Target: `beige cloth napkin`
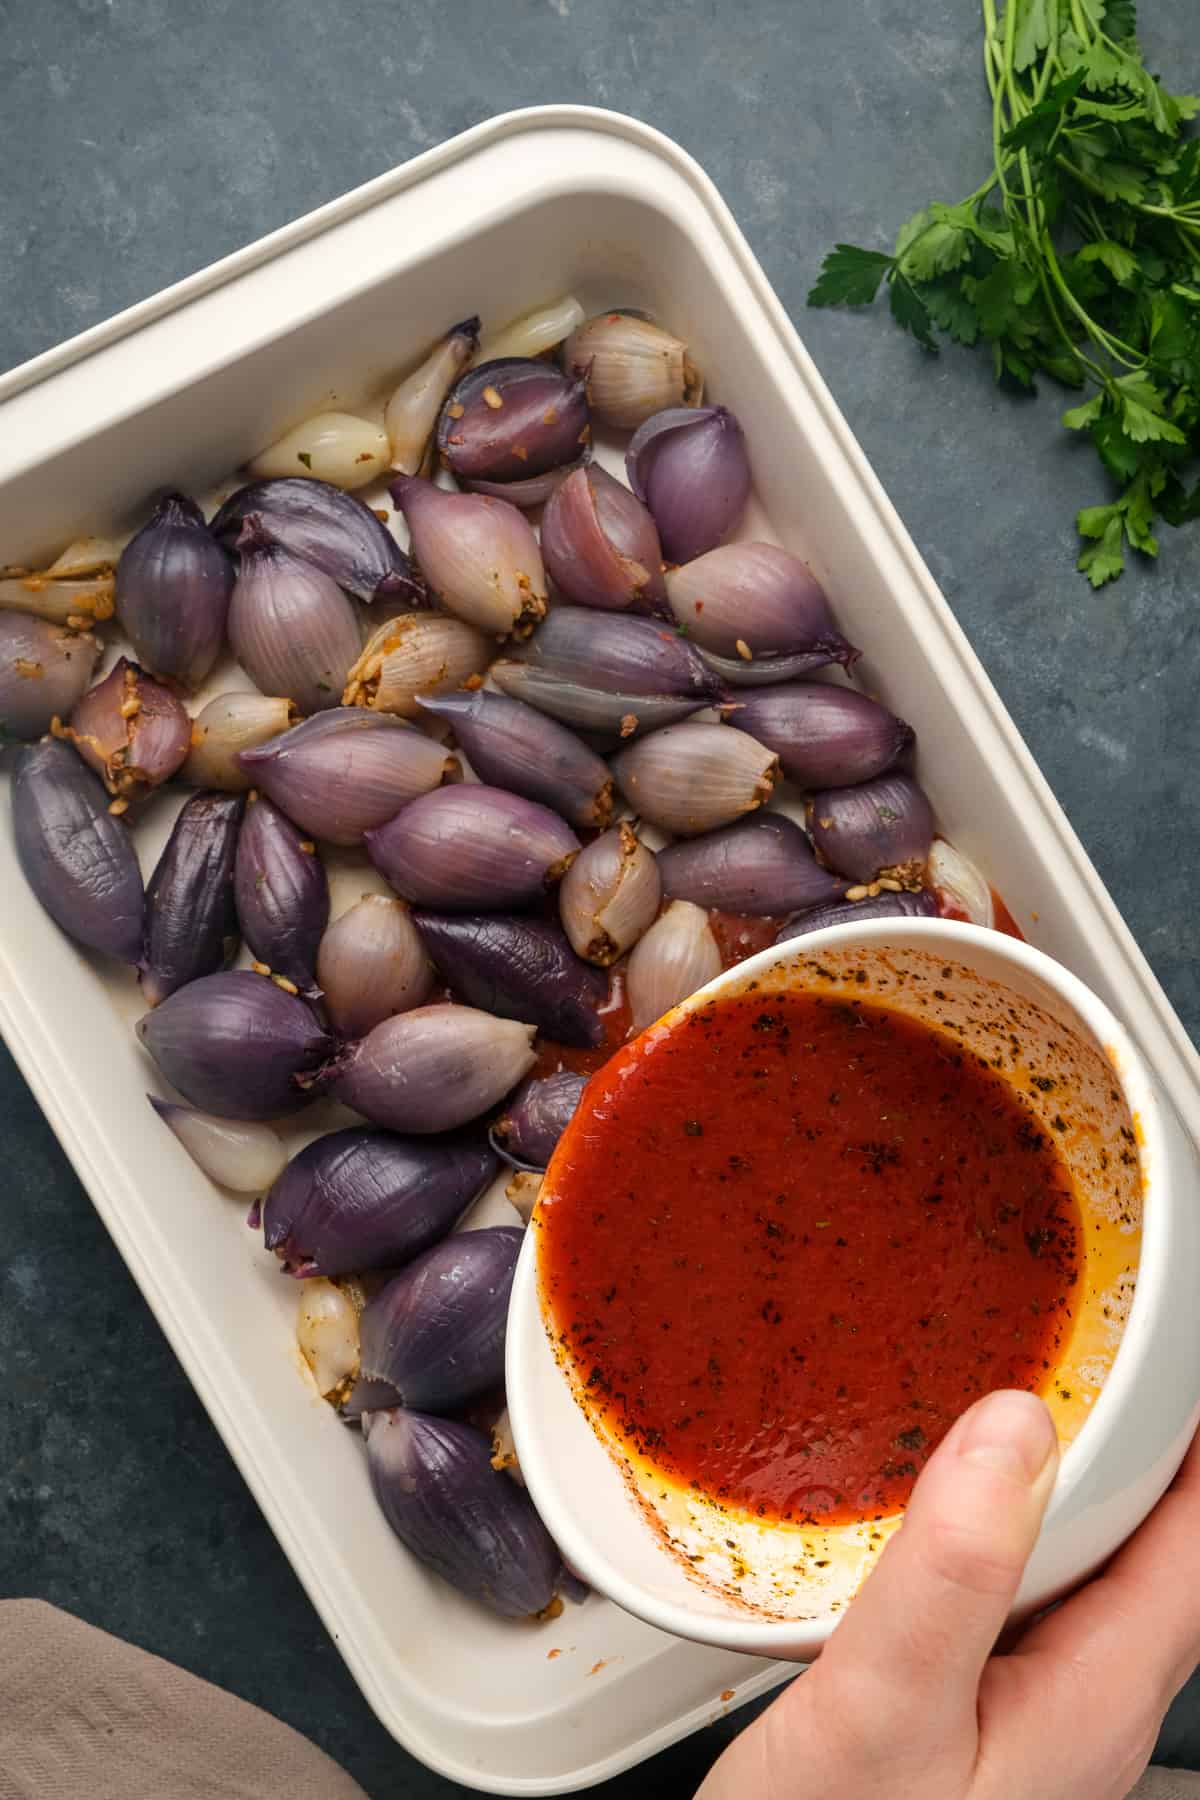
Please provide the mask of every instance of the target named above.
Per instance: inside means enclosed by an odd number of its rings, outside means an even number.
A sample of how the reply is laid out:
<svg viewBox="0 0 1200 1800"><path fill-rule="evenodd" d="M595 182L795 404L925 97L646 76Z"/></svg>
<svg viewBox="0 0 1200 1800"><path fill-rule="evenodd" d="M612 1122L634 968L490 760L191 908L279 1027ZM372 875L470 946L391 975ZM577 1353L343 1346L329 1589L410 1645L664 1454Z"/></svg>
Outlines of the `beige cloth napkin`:
<svg viewBox="0 0 1200 1800"><path fill-rule="evenodd" d="M38 1600L0 1602L0 1800L366 1800L362 1789L330 1759L295 1731L253 1706L160 1659L135 1648Z"/></svg>
<svg viewBox="0 0 1200 1800"><path fill-rule="evenodd" d="M367 1800L362 1789L322 1752L282 1722L204 1681L38 1600L0 1601L0 1800ZM1128 1800L1200 1800L1200 1774L1149 1769Z"/></svg>

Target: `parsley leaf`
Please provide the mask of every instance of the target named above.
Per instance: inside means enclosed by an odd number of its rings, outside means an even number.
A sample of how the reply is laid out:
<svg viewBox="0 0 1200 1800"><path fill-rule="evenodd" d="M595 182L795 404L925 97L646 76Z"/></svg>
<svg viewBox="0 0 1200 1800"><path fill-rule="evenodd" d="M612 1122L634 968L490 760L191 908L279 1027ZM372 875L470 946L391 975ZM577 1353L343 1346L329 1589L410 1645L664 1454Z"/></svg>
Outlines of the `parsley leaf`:
<svg viewBox="0 0 1200 1800"><path fill-rule="evenodd" d="M1200 520L1200 478L1196 483L1190 494L1178 476L1169 474L1158 507L1164 519L1172 526L1178 528L1189 522Z"/></svg>
<svg viewBox="0 0 1200 1800"><path fill-rule="evenodd" d="M911 332L924 349L937 354L938 345L933 334L930 313L917 291L903 275L896 275L891 282L889 299L891 311L897 322Z"/></svg>
<svg viewBox="0 0 1200 1800"><path fill-rule="evenodd" d="M839 244L825 257L818 279L808 295L808 303L816 308L838 305L868 305L875 300L881 280L893 265L893 259L885 254L847 244Z"/></svg>
<svg viewBox="0 0 1200 1800"><path fill-rule="evenodd" d="M1121 418L1115 411L1105 411L1091 427L1090 435L1104 466L1116 481L1125 482L1133 478L1140 464L1141 454L1136 444L1124 431Z"/></svg>
<svg viewBox="0 0 1200 1800"><path fill-rule="evenodd" d="M1099 188L1103 200L1136 206L1145 200L1147 189L1147 182L1140 169L1132 164L1103 154L1103 145L1096 139L1091 146L1085 146L1073 139L1071 150L1073 159L1079 168L1086 182Z"/></svg>
<svg viewBox="0 0 1200 1800"><path fill-rule="evenodd" d="M972 230L979 243L1001 257L1012 256L1015 248L1014 233L1002 210L985 205L974 212Z"/></svg>
<svg viewBox="0 0 1200 1800"><path fill-rule="evenodd" d="M1124 60L1119 51L1108 46L1100 39L1085 44L1072 33L1064 35L1060 53L1063 68L1070 74L1081 68L1085 76L1085 87L1092 92L1107 92L1120 83L1124 67Z"/></svg>
<svg viewBox="0 0 1200 1800"><path fill-rule="evenodd" d="M1078 389L1086 386L1086 378L1076 352L1056 352L1042 348L1040 352L1040 368L1063 386L1073 389Z"/></svg>
<svg viewBox="0 0 1200 1800"><path fill-rule="evenodd" d="M960 266L970 255L973 222L966 207L954 208L935 204L907 220L898 234L895 251L896 266L908 280L925 281Z"/></svg>
<svg viewBox="0 0 1200 1800"><path fill-rule="evenodd" d="M1119 499L1109 504L1084 509L1078 514L1076 523L1081 536L1092 541L1081 552L1077 567L1088 575L1093 587L1098 587L1120 574L1124 565L1124 547L1126 543L1138 552L1152 558L1158 555L1159 545L1152 529L1157 498L1166 484L1167 474L1160 464L1152 462L1143 467Z"/></svg>
<svg viewBox="0 0 1200 1800"><path fill-rule="evenodd" d="M1081 262L1100 262L1120 285L1131 285L1137 276L1139 269L1138 259L1130 250L1110 239L1099 239L1083 246L1078 253L1077 260Z"/></svg>
<svg viewBox="0 0 1200 1800"><path fill-rule="evenodd" d="M1107 35L1121 43L1135 39L1137 29L1135 0L1107 0L1107 4L1099 7L1096 22L1103 22Z"/></svg>
<svg viewBox="0 0 1200 1800"><path fill-rule="evenodd" d="M1062 424L1070 430L1080 430L1092 424L1099 419L1106 402L1106 395L1101 391L1084 404L1069 410L1062 415Z"/></svg>
<svg viewBox="0 0 1200 1800"><path fill-rule="evenodd" d="M1122 573L1124 568L1124 526L1119 504L1085 509L1078 514L1076 523L1081 536L1097 541L1084 547L1077 561L1077 568L1086 574L1093 588L1099 588Z"/></svg>
<svg viewBox="0 0 1200 1800"><path fill-rule="evenodd" d="M1121 122L1145 115L1145 105L1135 96L1129 96L1124 99L1111 102L1077 99L1074 116Z"/></svg>
<svg viewBox="0 0 1200 1800"><path fill-rule="evenodd" d="M1139 478L1135 480L1123 501L1125 530L1129 541L1140 553L1157 558L1159 546L1152 529L1155 512L1154 500L1165 482L1165 471L1151 466L1144 470Z"/></svg>
<svg viewBox="0 0 1200 1800"><path fill-rule="evenodd" d="M1063 125L1066 110L1083 88L1086 72L1081 68L1050 87L1044 98L1033 105L1027 113L1004 133L1001 139L1002 148L1011 151L1025 150L1039 156L1046 154Z"/></svg>
<svg viewBox="0 0 1200 1800"><path fill-rule="evenodd" d="M977 309L964 292L961 281L949 278L922 284L919 291L928 312L934 323L959 343L969 347L978 340L979 324Z"/></svg>
<svg viewBox="0 0 1200 1800"><path fill-rule="evenodd" d="M1115 386L1119 393L1123 430L1136 443L1155 441L1183 444L1187 442L1186 434L1165 417L1165 401L1161 390L1144 375L1132 373L1117 380Z"/></svg>
<svg viewBox="0 0 1200 1800"><path fill-rule="evenodd" d="M1057 0L1008 0L1016 8L1017 16L1015 32L1014 69L1022 73L1036 61L1039 53L1047 49L1051 41L1050 11L1057 9Z"/></svg>
<svg viewBox="0 0 1200 1800"><path fill-rule="evenodd" d="M997 340L1009 334L1020 335L1024 331L1025 311L1037 290L1037 276L1014 258L996 262L990 273L974 284L972 296L978 312L981 328L985 336Z"/></svg>
<svg viewBox="0 0 1200 1800"><path fill-rule="evenodd" d="M1173 199L1178 206L1200 200L1200 137L1188 141L1178 158L1171 185Z"/></svg>
<svg viewBox="0 0 1200 1800"><path fill-rule="evenodd" d="M1156 130L1165 135L1174 136L1178 131L1181 123L1194 117L1197 109L1196 99L1192 96L1174 96L1167 92L1155 78L1146 71L1142 71L1141 91L1147 115Z"/></svg>

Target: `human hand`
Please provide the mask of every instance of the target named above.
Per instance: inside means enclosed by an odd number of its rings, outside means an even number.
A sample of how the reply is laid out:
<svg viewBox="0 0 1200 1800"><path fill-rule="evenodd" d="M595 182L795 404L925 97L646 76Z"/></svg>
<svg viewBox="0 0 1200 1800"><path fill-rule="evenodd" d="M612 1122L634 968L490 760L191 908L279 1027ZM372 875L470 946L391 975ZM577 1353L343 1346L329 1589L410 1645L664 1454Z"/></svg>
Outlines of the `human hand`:
<svg viewBox="0 0 1200 1800"><path fill-rule="evenodd" d="M984 1398L958 1420L921 1474L903 1523L817 1661L723 1754L700 1789L696 1800L1027 1800L1123 1800L1148 1763L1164 1713L1200 1658L1200 1437L1156 1511L1097 1578L1023 1631L1003 1656L993 1653L1033 1546L1057 1471L1058 1451L1050 1414L1035 1395L1007 1390Z"/></svg>

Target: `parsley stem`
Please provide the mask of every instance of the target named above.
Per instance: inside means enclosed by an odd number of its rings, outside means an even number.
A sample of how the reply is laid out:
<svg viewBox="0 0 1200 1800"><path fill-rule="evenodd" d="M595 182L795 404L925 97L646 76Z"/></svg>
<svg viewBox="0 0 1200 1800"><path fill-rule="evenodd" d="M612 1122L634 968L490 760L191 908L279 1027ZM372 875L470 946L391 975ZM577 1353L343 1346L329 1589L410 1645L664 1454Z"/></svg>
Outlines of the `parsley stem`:
<svg viewBox="0 0 1200 1800"><path fill-rule="evenodd" d="M1107 234L1096 212L1093 204L1089 201L1082 210L1091 226L1094 237L1097 241L1107 239Z"/></svg>
<svg viewBox="0 0 1200 1800"><path fill-rule="evenodd" d="M1072 23L1076 34L1085 46L1091 41L1091 35L1082 9L1077 0L1071 0L1071 7Z"/></svg>
<svg viewBox="0 0 1200 1800"><path fill-rule="evenodd" d="M1162 207L1148 202L1132 201L1125 202L1136 210L1150 216L1163 218L1192 230L1200 226L1200 219L1193 221L1190 214L1194 202L1183 208ZM1056 152L1056 164L1094 195L1107 201L1111 199L1102 184L1071 160L1065 153Z"/></svg>
<svg viewBox="0 0 1200 1800"><path fill-rule="evenodd" d="M1044 98L1057 65L1056 43L1052 43L1047 49L1041 69L1034 83L1032 97L1035 104Z"/></svg>
<svg viewBox="0 0 1200 1800"><path fill-rule="evenodd" d="M1027 152L1022 149L1018 157L1025 197L1025 207L1031 245L1042 252L1036 263L1036 275L1050 316L1068 354L1078 367L1088 369L1103 386L1108 387L1107 372L1078 347L1063 323L1051 282L1094 339L1098 328L1082 308L1067 285L1055 257L1042 206L1037 199ZM1016 83L1014 66L1016 7L1010 2L1005 15L1005 34L1001 65L1002 84L997 87L997 108L1001 121L1003 116L1003 93L1007 91L1012 122L1017 123L1026 111ZM995 19L994 0L984 0L985 12ZM999 137L995 136L997 167L1001 167L1002 152ZM997 120L994 114L994 136L997 128Z"/></svg>
<svg viewBox="0 0 1200 1800"><path fill-rule="evenodd" d="M997 28L994 0L982 0L985 26L984 62L986 79L993 102L992 135L995 178L1007 210L1011 199L1006 178L1006 161L1001 149L1001 138L1003 134L1003 98L997 70L993 66L994 61L999 61L999 54L994 40Z"/></svg>
<svg viewBox="0 0 1200 1800"><path fill-rule="evenodd" d="M1137 369L1145 366L1146 358L1131 346L1104 330L1075 297L1062 274L1049 232L1043 228L1039 244L1052 280L1067 305L1083 326L1092 340L1126 368ZM1083 353L1077 351L1083 361Z"/></svg>
<svg viewBox="0 0 1200 1800"><path fill-rule="evenodd" d="M1039 251L1037 274L1049 312L1070 356L1107 388L1111 379L1106 370L1080 349L1065 329L1050 283L1087 333L1091 341L1122 366L1130 370L1144 368L1147 359L1132 346L1102 328L1077 299L1063 276L1041 202L1037 198L1028 154L1023 148L1017 153L1026 197L1025 205L1032 245ZM1014 124L1029 111L1017 83L1014 65L1016 7L1011 3L1006 9L1002 70L1004 90L1008 95L1010 113ZM1072 12L1082 35L1087 35L1078 0L1071 0ZM994 19L994 0L984 0L985 12L991 11Z"/></svg>

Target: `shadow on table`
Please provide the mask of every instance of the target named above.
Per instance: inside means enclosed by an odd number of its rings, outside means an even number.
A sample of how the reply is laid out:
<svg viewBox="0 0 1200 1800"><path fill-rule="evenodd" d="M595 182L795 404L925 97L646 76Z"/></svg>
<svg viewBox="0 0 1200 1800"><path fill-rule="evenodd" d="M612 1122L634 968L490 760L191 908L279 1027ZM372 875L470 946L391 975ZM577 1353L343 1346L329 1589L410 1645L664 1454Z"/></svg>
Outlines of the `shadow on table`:
<svg viewBox="0 0 1200 1800"><path fill-rule="evenodd" d="M1196 1670L1183 1687L1170 1708L1161 1730L1154 1760L1174 1768L1200 1769L1200 1670Z"/></svg>

